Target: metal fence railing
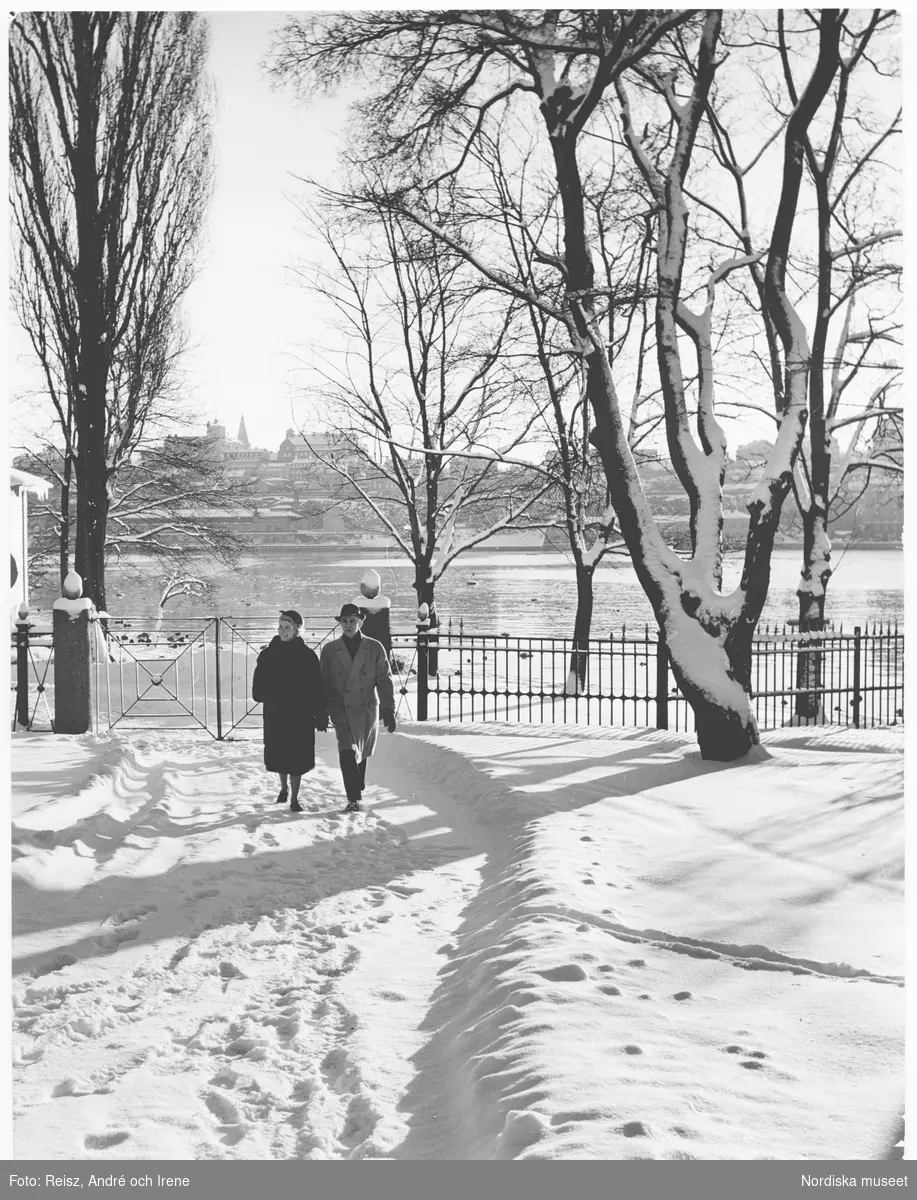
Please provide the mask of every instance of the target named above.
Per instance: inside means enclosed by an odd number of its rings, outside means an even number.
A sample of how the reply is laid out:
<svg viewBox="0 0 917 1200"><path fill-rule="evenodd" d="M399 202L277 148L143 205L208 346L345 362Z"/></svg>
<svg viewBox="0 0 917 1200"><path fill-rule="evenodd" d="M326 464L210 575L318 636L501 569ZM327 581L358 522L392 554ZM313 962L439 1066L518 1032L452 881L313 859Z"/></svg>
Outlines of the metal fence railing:
<svg viewBox="0 0 917 1200"><path fill-rule="evenodd" d="M651 627L625 628L611 636L577 644L572 639L470 632L460 622L393 633L391 656L399 717L419 720L566 723L693 730L693 715L672 674L665 645ZM164 617L152 627L148 619L97 618L93 643L93 699L96 728L199 729L220 740L260 732L262 714L250 695L256 657L277 630L274 617ZM857 727L893 725L904 720L904 636L894 624L875 623L845 631L843 626L805 634L790 626L760 626L753 643L751 684L759 728L776 729L809 712L818 722ZM53 639L50 632L20 621L12 636L13 723L29 729L53 729ZM337 632L333 617L307 618L303 636L316 651Z"/></svg>
<svg viewBox="0 0 917 1200"><path fill-rule="evenodd" d="M54 649L52 629L30 623L26 614L13 628L11 643L11 727L36 731L54 731L53 664Z"/></svg>
<svg viewBox="0 0 917 1200"><path fill-rule="evenodd" d="M418 635L418 661L420 668L435 654L436 673L418 669L417 718L451 721L485 720L637 726L694 731L693 712L674 679L663 640L648 626L580 644L566 638L522 637L468 632L461 622ZM895 625L878 625L802 633L789 625L760 627L752 644L752 699L760 729L782 728L803 710L819 722L856 726L894 725L903 720L904 686L904 636ZM807 664L803 685L799 683L801 659Z"/></svg>

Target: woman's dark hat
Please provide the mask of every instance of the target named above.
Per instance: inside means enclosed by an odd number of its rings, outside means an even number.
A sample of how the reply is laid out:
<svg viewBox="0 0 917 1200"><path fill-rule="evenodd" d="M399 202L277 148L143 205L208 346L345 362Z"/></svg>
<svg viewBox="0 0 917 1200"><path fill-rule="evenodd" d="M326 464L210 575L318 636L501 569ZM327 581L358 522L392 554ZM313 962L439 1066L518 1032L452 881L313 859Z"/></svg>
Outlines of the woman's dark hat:
<svg viewBox="0 0 917 1200"><path fill-rule="evenodd" d="M303 623L303 617L298 611L292 609L288 610L285 610L280 613L280 617L288 619L298 627L302 627Z"/></svg>
<svg viewBox="0 0 917 1200"><path fill-rule="evenodd" d="M340 621L347 617L351 617L356 616L363 619L364 615L361 609L356 605L352 603L344 603L341 608L338 619Z"/></svg>

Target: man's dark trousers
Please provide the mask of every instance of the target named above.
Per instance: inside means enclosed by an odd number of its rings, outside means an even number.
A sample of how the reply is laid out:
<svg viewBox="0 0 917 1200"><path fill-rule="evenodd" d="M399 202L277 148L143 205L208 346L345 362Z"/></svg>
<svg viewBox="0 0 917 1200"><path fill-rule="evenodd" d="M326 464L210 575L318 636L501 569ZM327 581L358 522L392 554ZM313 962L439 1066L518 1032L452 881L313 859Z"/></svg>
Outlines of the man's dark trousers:
<svg viewBox="0 0 917 1200"><path fill-rule="evenodd" d="M349 803L358 804L365 784L366 764L367 760L363 759L359 764L356 760L356 752L352 749L339 751L339 758L346 795Z"/></svg>

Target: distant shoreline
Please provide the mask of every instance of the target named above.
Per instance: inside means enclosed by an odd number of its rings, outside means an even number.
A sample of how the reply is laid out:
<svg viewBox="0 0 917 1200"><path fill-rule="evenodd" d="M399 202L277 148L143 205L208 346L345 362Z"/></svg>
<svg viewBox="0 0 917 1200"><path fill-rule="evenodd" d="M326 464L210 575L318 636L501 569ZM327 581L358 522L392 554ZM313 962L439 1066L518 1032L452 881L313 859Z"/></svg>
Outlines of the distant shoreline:
<svg viewBox="0 0 917 1200"><path fill-rule="evenodd" d="M395 561L411 562L394 543L371 545L348 543L284 543L276 545L244 547L240 553L240 557L268 560L274 557L284 557L309 553L383 555L395 552ZM464 551L463 555L500 552L514 555L547 554L563 555L570 552L563 547L547 543L541 546L501 545L489 546L485 541ZM834 543L835 554L847 551L903 551L903 542L858 542L852 545L839 542ZM777 542L774 551L802 550L802 542ZM151 561L151 556L124 554L121 560L131 563ZM742 555L743 547L726 547L727 556ZM188 550L189 557L208 558L207 551ZM620 561L631 560L623 549L614 556ZM603 561L614 561L611 557Z"/></svg>

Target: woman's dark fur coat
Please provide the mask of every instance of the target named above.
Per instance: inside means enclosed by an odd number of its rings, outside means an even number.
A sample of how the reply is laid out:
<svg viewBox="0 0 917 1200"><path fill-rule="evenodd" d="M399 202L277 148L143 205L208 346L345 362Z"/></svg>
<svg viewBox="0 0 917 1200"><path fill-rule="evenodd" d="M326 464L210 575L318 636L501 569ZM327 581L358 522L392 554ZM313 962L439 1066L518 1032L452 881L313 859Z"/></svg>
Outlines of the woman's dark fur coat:
<svg viewBox="0 0 917 1200"><path fill-rule="evenodd" d="M252 699L263 704L264 763L267 771L293 775L301 775L313 770L315 763L315 728L326 729L328 721L326 696L317 656L299 636L286 643L276 635L258 657L252 683Z"/></svg>

